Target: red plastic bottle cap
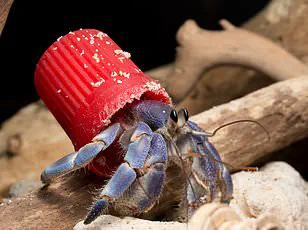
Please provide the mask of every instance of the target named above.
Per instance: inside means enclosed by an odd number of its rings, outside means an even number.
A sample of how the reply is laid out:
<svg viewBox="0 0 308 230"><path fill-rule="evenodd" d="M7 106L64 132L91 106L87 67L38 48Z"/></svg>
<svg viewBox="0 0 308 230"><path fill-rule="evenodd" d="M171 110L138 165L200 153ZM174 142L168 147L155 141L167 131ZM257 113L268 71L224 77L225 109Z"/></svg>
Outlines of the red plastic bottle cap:
<svg viewBox="0 0 308 230"><path fill-rule="evenodd" d="M99 133L103 127L109 124L112 116L127 104L135 100L146 99L150 99L159 100L165 103L172 103L166 92L158 83L144 74L130 59L130 54L124 51L106 34L100 31L92 29L84 29L72 32L60 38L47 49L38 62L35 73L35 84L38 94L63 128L71 140L76 150L80 148L91 141L93 137Z"/></svg>

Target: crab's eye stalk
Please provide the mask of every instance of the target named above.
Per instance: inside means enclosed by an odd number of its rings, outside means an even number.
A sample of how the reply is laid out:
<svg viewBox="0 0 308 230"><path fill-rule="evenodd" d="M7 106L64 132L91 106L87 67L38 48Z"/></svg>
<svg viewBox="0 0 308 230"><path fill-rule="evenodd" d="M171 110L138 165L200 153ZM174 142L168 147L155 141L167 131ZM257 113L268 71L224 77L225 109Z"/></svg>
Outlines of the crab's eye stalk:
<svg viewBox="0 0 308 230"><path fill-rule="evenodd" d="M188 112L186 108L184 108L180 110L178 114L178 123L177 123L179 127L184 127L186 123L188 120L189 116Z"/></svg>
<svg viewBox="0 0 308 230"><path fill-rule="evenodd" d="M176 110L172 110L170 114L170 118L176 123L178 122L178 116Z"/></svg>
<svg viewBox="0 0 308 230"><path fill-rule="evenodd" d="M187 122L189 118L189 114L187 109L185 108L183 108L184 117L186 122Z"/></svg>

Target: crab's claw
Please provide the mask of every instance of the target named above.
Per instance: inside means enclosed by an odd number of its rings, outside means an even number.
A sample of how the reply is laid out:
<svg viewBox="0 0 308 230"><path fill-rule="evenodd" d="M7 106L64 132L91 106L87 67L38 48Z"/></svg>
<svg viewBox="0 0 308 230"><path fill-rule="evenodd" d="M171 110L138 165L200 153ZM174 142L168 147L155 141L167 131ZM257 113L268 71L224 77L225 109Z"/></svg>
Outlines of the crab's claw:
<svg viewBox="0 0 308 230"><path fill-rule="evenodd" d="M139 122L130 138L130 143L128 145L124 163L122 163L108 183L99 195L99 199L93 205L83 224L88 224L95 220L100 215L112 204L113 208L121 215L137 215L151 208L159 198L162 191L165 178L165 172L168 155L167 154L167 147L164 139L159 133L153 133L151 129L146 123ZM120 209L116 209L118 205Z"/></svg>
<svg viewBox="0 0 308 230"><path fill-rule="evenodd" d="M122 131L122 129L119 123L115 123L115 124L109 127L103 131L93 138L92 143L87 144L76 152L74 152L60 159L49 166L42 172L41 177L41 181L46 184L50 183L57 178L66 174L73 171L86 166L90 162L102 151L112 144L118 136Z"/></svg>

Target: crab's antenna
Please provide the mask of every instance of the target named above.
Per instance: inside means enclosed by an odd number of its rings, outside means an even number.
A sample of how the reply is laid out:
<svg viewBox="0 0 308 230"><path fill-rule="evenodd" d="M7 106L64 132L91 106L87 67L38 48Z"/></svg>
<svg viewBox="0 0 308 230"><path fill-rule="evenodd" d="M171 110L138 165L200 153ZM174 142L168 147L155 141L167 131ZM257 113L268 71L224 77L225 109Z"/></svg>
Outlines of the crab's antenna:
<svg viewBox="0 0 308 230"><path fill-rule="evenodd" d="M216 135L217 132L223 128L224 128L231 125L244 122L249 122L257 124L258 126L262 128L267 135L269 141L271 139L270 136L270 134L266 128L259 122L254 120L246 119L241 119L243 120L238 120L226 123L217 128L212 132L203 132L192 130L191 131L191 132L193 135L202 136L212 137Z"/></svg>

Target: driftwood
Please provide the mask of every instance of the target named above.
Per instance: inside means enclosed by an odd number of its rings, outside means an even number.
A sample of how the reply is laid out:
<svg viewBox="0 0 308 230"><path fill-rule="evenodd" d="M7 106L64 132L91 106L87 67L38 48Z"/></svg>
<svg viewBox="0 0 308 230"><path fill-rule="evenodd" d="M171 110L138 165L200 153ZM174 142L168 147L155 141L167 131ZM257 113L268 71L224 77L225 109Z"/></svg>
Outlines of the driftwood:
<svg viewBox="0 0 308 230"><path fill-rule="evenodd" d="M227 122L243 119L251 119L260 122L269 133L269 139L264 131L257 125L247 123L237 124L222 130L211 139L214 144L222 155L225 161L236 167L250 164L274 151L281 149L308 136L308 111L307 104L308 92L306 92L308 88L308 77L303 77L280 82L254 92L242 98L238 99L204 112L192 118L195 121L205 130L210 131Z"/></svg>
<svg viewBox="0 0 308 230"><path fill-rule="evenodd" d="M177 102L178 107L184 107L188 108L191 114L196 114L215 106L243 96L251 92L268 85L280 79L280 75L271 76L271 69L268 76L261 73L262 69L244 68L242 67L230 66L234 63L228 63L231 65L215 68L200 74L201 77L183 100ZM242 28L263 36L274 42L279 46L282 47L301 61L306 64L308 63L308 36L307 36L308 10L306 0L272 0L261 12L244 24ZM177 60L175 60L175 65L171 64L149 71L149 75L155 78L165 81L168 77L172 76L171 72L180 75L176 72ZM218 44L216 40L214 46L208 46L209 51L197 49L199 54L212 56L211 52L222 49L218 48L223 38L218 38ZM259 57L255 57L255 53L246 53L249 59L260 58L275 60L281 60L277 54L269 51L265 56ZM302 67L298 69L292 65L289 65L289 59L284 59L282 66L288 66L288 73L293 72L293 77L300 76ZM251 46L248 50L253 51L257 51L256 56L261 53L253 47L258 47L258 40L253 39L254 43L248 40L244 42L246 47ZM205 30L206 34L222 34L233 34L235 40L239 36L234 32L227 31L217 32L210 32ZM229 41L232 45L240 44L244 41ZM210 64L217 65L213 60L207 60ZM210 39L204 38L204 40L213 44ZM191 75L189 72L185 78L190 79ZM261 51L267 50L267 47L262 47ZM231 52L222 50L223 54ZM197 69L205 64L197 65ZM231 53L235 58L237 54ZM181 49L181 41L178 41ZM277 62L268 64L274 65ZM283 77L285 73L280 73ZM240 30L236 27L236 31ZM211 67L207 64L207 68ZM194 69L192 73L196 73Z"/></svg>
<svg viewBox="0 0 308 230"><path fill-rule="evenodd" d="M177 33L177 39L180 45L177 49L177 54L176 61L169 76L166 77L166 86L168 91L175 100L182 100L194 86L204 72L210 68L220 65L225 65L229 64L245 66L259 71L278 80L283 80L308 74L308 67L301 62L288 52L282 49L277 45L269 40L243 29L234 26L224 19L220 22L225 31L220 32L208 31L201 29L193 20L187 20Z"/></svg>
<svg viewBox="0 0 308 230"><path fill-rule="evenodd" d="M0 132L0 192L1 196L7 193L8 187L17 181L24 180L39 180L40 173L47 165L63 156L63 154L73 151L73 147L68 137L52 115L41 102L37 102L29 105L20 110L19 112L7 121L2 124Z"/></svg>
<svg viewBox="0 0 308 230"><path fill-rule="evenodd" d="M260 90L240 99L231 102L217 107L191 118L204 128L209 131L229 121L244 118L254 119L260 122L268 131L270 135L270 141L267 137L266 133L258 126L254 124L245 123L234 125L223 130L211 140L220 152L224 161L236 167L248 165L259 160L268 153L283 147L308 136L308 110L306 101L308 96L308 78L299 78L281 82ZM82 173L77 173L68 180L64 180L42 189L10 203L4 203L0 209L0 216L2 229L32 229L38 225L42 228L51 229L55 226L59 229L71 228L76 223L86 215L87 208L91 202L91 192L103 184L103 180L92 175L85 175Z"/></svg>

